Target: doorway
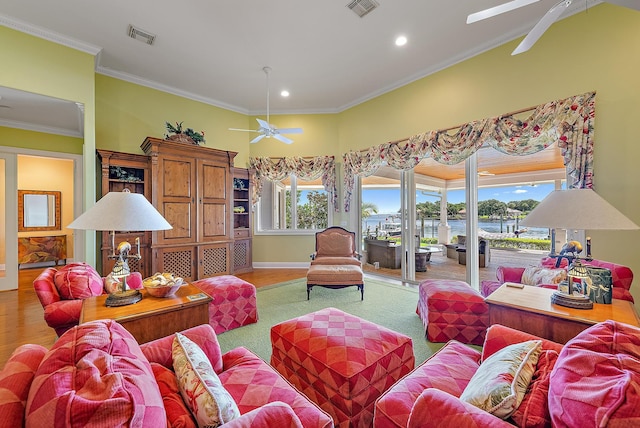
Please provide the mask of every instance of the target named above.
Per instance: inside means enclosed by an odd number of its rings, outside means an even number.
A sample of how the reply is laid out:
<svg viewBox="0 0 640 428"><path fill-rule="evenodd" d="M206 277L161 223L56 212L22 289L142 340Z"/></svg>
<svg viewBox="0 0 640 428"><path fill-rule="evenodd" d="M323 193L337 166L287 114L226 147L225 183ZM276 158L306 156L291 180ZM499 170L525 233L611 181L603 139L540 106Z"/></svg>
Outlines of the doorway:
<svg viewBox="0 0 640 428"><path fill-rule="evenodd" d="M66 227L78 213L82 212L83 170L83 157L79 155L4 147L0 152L0 175L3 182L3 192L0 196L0 210L3 216L0 220L0 227L3 231L3 242L4 255L0 253L0 291L18 289L18 267L39 267L52 265L52 260L47 258L46 252L38 251L37 247L43 238L58 237L56 241L64 241L64 259L59 261L60 264L70 262L84 253L84 239ZM60 192L60 227L49 230L37 227L18 232L18 209L23 205L18 203L18 189L41 192ZM19 250L20 239L30 245L31 251Z"/></svg>

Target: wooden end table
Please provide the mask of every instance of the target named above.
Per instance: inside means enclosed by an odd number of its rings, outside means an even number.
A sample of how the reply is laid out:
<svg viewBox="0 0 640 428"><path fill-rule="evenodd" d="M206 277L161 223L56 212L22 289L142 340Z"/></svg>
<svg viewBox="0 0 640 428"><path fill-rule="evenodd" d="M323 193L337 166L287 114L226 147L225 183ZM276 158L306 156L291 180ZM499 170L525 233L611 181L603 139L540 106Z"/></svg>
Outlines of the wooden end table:
<svg viewBox="0 0 640 428"><path fill-rule="evenodd" d="M108 294L90 298L84 300L80 317L80 324L100 319L111 319L117 321L131 333L139 343L149 342L201 324L207 324L209 320L208 308L212 298L200 289L190 284L186 284L179 288L173 297L160 298L152 297L144 289L140 290L143 296L143 300L131 305L116 307L106 307L105 302Z"/></svg>
<svg viewBox="0 0 640 428"><path fill-rule="evenodd" d="M632 302L623 300L613 299L612 304L600 304L594 303L593 309L576 309L562 306L551 303L551 296L555 290L546 288L531 286L526 286L519 288L510 287L505 283L485 299L489 307L490 324L500 324L560 343L565 343L582 331L594 324L608 320L613 320L640 327L640 320Z"/></svg>

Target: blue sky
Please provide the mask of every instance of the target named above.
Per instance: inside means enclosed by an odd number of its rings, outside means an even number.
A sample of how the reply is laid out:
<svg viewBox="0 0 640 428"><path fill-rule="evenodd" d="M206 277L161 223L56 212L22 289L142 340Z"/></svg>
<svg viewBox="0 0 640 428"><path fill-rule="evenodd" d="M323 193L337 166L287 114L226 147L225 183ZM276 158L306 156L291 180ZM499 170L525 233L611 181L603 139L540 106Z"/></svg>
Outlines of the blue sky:
<svg viewBox="0 0 640 428"><path fill-rule="evenodd" d="M534 186L529 185L483 188L479 189L478 196L479 201L494 199L505 202L529 199L540 201L554 190L554 183L545 183ZM378 208L380 214L395 213L399 210L400 204L400 193L399 189L363 189L363 202L367 202L374 203ZM464 202L465 198L464 190L454 190L448 192L448 202L455 203ZM417 203L428 201L433 203L437 200L435 197L425 196L418 193L417 198Z"/></svg>

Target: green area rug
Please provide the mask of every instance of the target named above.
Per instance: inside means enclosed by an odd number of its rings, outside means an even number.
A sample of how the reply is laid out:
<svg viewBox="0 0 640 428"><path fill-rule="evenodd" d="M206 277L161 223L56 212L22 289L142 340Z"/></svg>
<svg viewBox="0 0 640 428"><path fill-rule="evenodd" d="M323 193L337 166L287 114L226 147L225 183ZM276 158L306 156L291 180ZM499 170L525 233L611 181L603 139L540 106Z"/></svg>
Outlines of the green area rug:
<svg viewBox="0 0 640 428"><path fill-rule="evenodd" d="M360 291L355 287L333 290L315 286L311 292L311 299L307 301L306 282L304 278L266 287L262 287L257 290L258 323L245 326L222 333L218 337L223 353L239 346L245 346L269 363L271 355L270 328L274 325L286 320L328 307L333 307L404 334L412 338L417 366L444 345L426 341L423 324L415 312L418 299L418 290L375 279L365 278L364 300L360 301Z"/></svg>

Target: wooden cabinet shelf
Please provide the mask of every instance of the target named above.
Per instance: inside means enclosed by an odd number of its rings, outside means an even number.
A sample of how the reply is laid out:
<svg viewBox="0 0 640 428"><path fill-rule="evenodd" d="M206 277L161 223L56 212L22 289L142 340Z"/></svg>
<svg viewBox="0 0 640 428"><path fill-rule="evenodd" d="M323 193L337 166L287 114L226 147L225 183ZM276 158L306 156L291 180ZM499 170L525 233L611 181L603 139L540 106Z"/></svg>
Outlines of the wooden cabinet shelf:
<svg viewBox="0 0 640 428"><path fill-rule="evenodd" d="M233 260L234 272L238 273L252 271L252 235L251 231L252 223L252 208L250 199L251 191L251 183L249 170L241 168L233 168L233 216L234 238L234 256Z"/></svg>
<svg viewBox="0 0 640 428"><path fill-rule="evenodd" d="M109 192L120 192L127 188L130 192L144 194L147 199L151 201L149 183L150 168L147 156L103 150L98 149L97 154L101 167L102 184L101 189L102 196ZM139 271L143 277L151 276L151 253L150 249L151 233L143 231L136 232L126 231L128 232L115 231L115 246L124 241L130 242L133 247L136 238L140 239L141 260L130 259L128 263L132 271ZM100 248L101 256L101 265L97 269L106 277L112 270L115 260L109 256L113 253L110 232L105 231L100 234L101 244Z"/></svg>

